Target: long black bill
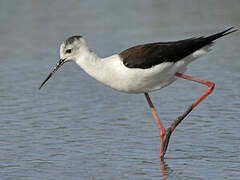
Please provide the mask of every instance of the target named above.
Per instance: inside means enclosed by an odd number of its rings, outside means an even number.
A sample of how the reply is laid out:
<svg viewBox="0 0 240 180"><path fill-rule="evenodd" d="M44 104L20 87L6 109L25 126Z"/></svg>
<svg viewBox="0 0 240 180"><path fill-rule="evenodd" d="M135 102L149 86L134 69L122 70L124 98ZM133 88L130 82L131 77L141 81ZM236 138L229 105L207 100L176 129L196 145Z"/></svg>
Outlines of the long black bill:
<svg viewBox="0 0 240 180"><path fill-rule="evenodd" d="M40 90L44 84L48 81L53 74L66 62L65 59L60 59L58 63L56 65L53 70L47 77L40 86L39 89Z"/></svg>

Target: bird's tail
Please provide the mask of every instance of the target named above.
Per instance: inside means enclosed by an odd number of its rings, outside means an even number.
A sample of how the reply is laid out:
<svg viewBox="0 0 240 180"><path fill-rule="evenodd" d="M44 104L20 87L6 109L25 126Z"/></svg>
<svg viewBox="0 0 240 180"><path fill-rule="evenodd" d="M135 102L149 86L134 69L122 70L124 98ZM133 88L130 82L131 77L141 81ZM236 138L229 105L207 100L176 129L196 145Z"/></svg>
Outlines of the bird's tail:
<svg viewBox="0 0 240 180"><path fill-rule="evenodd" d="M233 28L235 27L231 27L219 33L214 34L206 37L204 39L208 41L209 43L215 41L217 39L232 33L238 31L238 29Z"/></svg>

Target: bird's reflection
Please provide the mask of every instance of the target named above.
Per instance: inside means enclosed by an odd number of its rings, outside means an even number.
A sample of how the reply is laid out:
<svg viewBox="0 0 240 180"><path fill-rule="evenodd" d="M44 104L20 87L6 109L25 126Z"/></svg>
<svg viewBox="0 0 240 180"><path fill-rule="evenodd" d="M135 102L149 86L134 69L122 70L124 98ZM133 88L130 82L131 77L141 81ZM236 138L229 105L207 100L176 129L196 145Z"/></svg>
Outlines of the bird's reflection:
<svg viewBox="0 0 240 180"><path fill-rule="evenodd" d="M171 172L172 171L165 162L164 160L160 160L161 172L162 176L162 180L167 180L167 179Z"/></svg>

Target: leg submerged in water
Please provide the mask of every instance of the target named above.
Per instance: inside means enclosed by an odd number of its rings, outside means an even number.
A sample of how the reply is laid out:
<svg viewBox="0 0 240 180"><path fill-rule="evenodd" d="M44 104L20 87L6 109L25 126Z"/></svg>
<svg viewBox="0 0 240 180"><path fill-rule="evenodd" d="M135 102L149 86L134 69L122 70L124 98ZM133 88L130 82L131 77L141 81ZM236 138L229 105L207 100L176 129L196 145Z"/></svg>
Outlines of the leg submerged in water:
<svg viewBox="0 0 240 180"><path fill-rule="evenodd" d="M165 130L164 126L161 121L158 115L157 114L157 113L151 100L148 94L149 93L144 93L144 94L146 98L150 108L152 112L157 124L160 131L161 144L160 145L160 157L164 156L163 155L163 151L162 147L163 147L162 145L165 134Z"/></svg>
<svg viewBox="0 0 240 180"><path fill-rule="evenodd" d="M215 85L213 82L202 80L186 75L180 73L176 73L175 75L180 78L181 78L199 83L203 84L207 86L208 86L208 90L198 99L190 106L188 108L183 114L183 115L178 117L166 131L165 129L157 114L149 96L148 93L145 93L145 96L152 111L153 115L156 120L157 123L160 130L161 141L160 148L160 159L163 160L165 153L166 153L169 142L170 137L172 133L175 129L188 114L203 100L212 92L215 86Z"/></svg>

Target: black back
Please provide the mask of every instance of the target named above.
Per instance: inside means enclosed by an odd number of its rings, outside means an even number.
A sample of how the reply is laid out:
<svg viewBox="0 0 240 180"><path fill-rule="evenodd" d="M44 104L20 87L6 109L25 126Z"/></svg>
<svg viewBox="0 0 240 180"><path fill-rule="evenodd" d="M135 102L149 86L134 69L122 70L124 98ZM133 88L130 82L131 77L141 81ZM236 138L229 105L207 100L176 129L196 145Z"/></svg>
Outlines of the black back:
<svg viewBox="0 0 240 180"><path fill-rule="evenodd" d="M128 67L129 68L137 68L146 69L164 62L172 62L174 63L193 53L203 47L212 44L214 40L215 40L230 33L237 31L237 29L236 29L229 32L228 31L234 28L232 27L222 32L206 37L192 38L178 41L170 42L160 42L141 45L136 46L128 49L124 51L119 54L123 61L124 65Z"/></svg>

